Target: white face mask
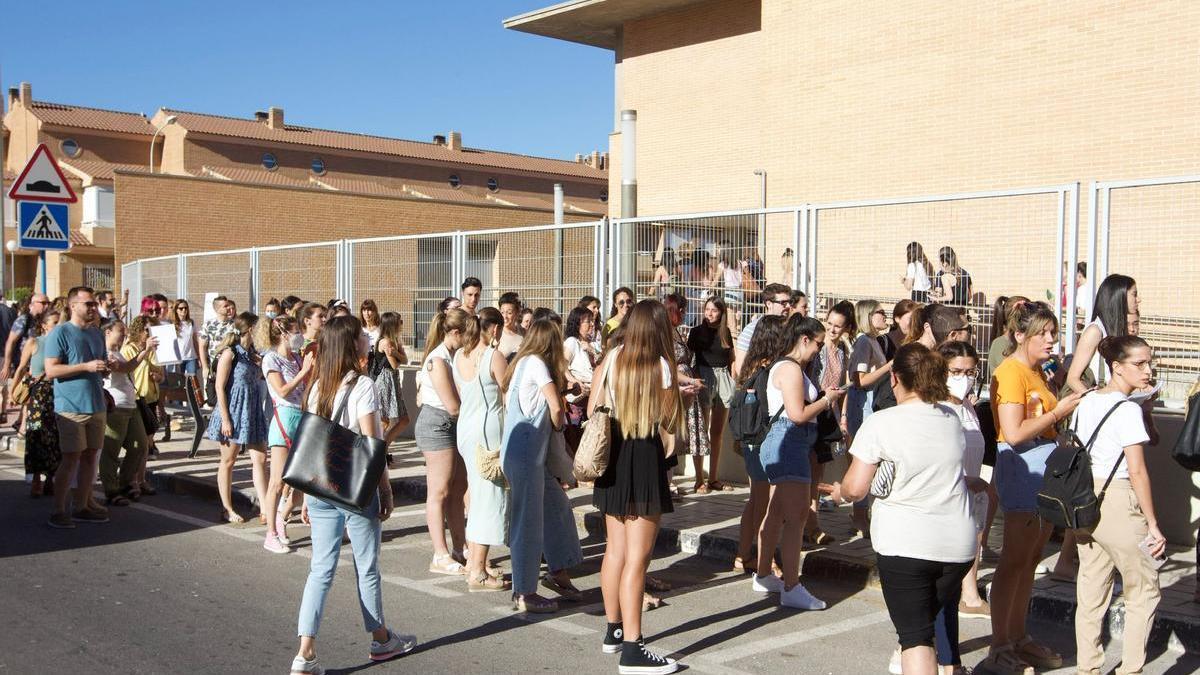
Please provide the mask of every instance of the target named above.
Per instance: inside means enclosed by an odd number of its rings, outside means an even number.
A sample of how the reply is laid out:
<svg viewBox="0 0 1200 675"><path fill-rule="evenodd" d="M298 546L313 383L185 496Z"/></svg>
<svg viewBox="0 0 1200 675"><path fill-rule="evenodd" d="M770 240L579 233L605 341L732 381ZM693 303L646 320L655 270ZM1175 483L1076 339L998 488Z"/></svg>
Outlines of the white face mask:
<svg viewBox="0 0 1200 675"><path fill-rule="evenodd" d="M299 351L303 348L304 342L304 335L297 333L290 335L289 342L292 351Z"/></svg>
<svg viewBox="0 0 1200 675"><path fill-rule="evenodd" d="M975 379L966 375L953 375L948 378L947 383L950 394L957 399L963 400L971 391L975 383Z"/></svg>

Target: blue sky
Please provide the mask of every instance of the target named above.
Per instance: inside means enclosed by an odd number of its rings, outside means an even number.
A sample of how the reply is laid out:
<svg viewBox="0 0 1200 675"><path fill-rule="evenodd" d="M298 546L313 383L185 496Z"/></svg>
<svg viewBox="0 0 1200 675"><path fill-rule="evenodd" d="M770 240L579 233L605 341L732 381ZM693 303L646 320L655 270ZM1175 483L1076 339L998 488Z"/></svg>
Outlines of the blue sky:
<svg viewBox="0 0 1200 675"><path fill-rule="evenodd" d="M502 19L549 4L554 0L503 0L355 2L207 2L71 1L16 3L5 11L5 39L0 42L0 72L5 90L21 81L31 81L36 99L147 113L165 107L245 117L273 105L283 106L288 123L421 140L452 130L461 131L467 146L565 158L606 147L612 119L612 52L502 29Z"/></svg>

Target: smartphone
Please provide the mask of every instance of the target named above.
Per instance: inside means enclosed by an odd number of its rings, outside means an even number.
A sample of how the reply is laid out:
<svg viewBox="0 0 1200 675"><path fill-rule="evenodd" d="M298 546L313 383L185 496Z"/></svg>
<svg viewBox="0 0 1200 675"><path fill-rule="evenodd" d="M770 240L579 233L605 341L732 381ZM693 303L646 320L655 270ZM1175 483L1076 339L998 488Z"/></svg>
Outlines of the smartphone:
<svg viewBox="0 0 1200 675"><path fill-rule="evenodd" d="M1150 554L1154 543L1151 536L1147 535L1137 546L1145 556L1150 560L1152 565L1156 570L1160 568L1165 564L1166 560L1165 551L1163 556L1156 557Z"/></svg>

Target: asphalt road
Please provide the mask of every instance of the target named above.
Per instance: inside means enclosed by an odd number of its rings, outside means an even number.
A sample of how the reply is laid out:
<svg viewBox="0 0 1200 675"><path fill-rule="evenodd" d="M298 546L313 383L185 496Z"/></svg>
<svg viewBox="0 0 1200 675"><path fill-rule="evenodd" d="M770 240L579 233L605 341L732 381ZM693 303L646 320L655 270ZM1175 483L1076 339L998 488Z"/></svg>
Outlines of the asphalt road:
<svg viewBox="0 0 1200 675"><path fill-rule="evenodd" d="M0 633L0 673L286 673L296 649L296 615L307 570L306 529L295 524L289 531L301 548L288 555L272 555L261 549L262 527L216 525L216 504L182 496L160 495L114 512L112 522L62 531L44 525L50 501L29 499L17 458L0 452L0 593L5 621ZM415 653L382 665L366 659L369 638L362 630L348 546L326 607L317 649L322 665L332 673L371 672L454 673L533 672L616 673L616 658L599 652L604 627L597 576L602 541L585 539L586 563L576 571L576 584L586 592L583 601L549 617L527 618L510 612L507 593L467 593L463 580L427 573L430 551L420 504L405 503L385 526L383 557L385 614L396 631L415 633L421 642ZM749 581L700 558L665 554L655 560L651 571L676 588L666 595L667 605L646 615L643 625L654 649L672 653L695 673L885 673L895 637L879 592L819 580L805 585L830 604L828 611L808 613L784 609L750 591ZM985 656L988 623L963 621L964 661L971 666ZM1200 659L1162 651L1154 655L1146 673L1192 673L1200 670ZM1071 626L1036 625L1033 632L1066 654L1074 654Z"/></svg>

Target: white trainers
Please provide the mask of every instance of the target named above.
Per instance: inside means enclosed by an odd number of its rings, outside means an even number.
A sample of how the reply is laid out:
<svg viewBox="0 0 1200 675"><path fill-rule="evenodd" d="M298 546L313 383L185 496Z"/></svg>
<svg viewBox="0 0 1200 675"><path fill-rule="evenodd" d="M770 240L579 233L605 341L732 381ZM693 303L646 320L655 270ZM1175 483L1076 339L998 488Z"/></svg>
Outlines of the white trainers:
<svg viewBox="0 0 1200 675"><path fill-rule="evenodd" d="M315 658L311 660L307 660L298 655L293 660L290 672L293 675L324 675L324 671Z"/></svg>
<svg viewBox="0 0 1200 675"><path fill-rule="evenodd" d="M397 634L389 630L388 640L383 643L372 640L370 647L370 652L369 656L372 661L385 661L410 652L415 648L417 641L416 636Z"/></svg>
<svg viewBox="0 0 1200 675"><path fill-rule="evenodd" d="M759 593L782 593L784 589L784 585L781 578L772 574L761 576L755 573L752 577L752 590Z"/></svg>
<svg viewBox="0 0 1200 675"><path fill-rule="evenodd" d="M798 583L790 589L782 590L780 597L781 606L807 610L824 610L827 606L825 602L815 597L804 588L802 584Z"/></svg>

